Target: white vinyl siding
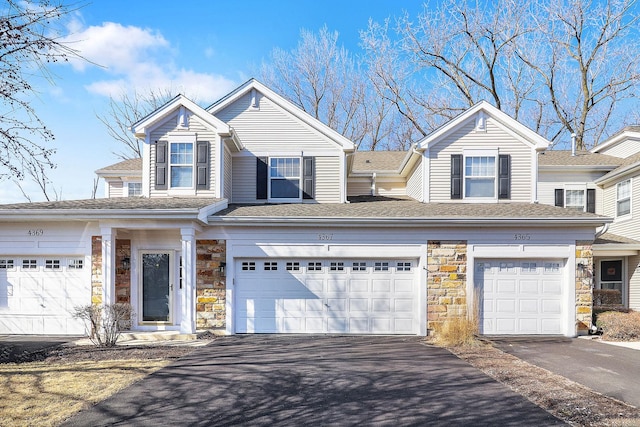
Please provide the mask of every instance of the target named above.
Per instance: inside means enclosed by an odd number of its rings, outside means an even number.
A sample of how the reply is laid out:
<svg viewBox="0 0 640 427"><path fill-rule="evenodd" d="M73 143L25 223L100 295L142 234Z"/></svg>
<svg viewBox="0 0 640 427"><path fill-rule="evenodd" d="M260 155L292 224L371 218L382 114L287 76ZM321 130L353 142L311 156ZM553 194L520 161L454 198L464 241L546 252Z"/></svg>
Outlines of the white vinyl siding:
<svg viewBox="0 0 640 427"><path fill-rule="evenodd" d="M304 200L308 202L329 203L340 203L340 157L316 157L315 162L316 171L315 172L315 200Z"/></svg>
<svg viewBox="0 0 640 427"><path fill-rule="evenodd" d="M406 194L411 197L421 202L423 198L423 180L422 165L421 161L418 162L410 173L407 179Z"/></svg>
<svg viewBox="0 0 640 427"><path fill-rule="evenodd" d="M168 141L170 132L172 136L172 141L179 142L174 138L180 131L197 132L197 141L205 141L209 142L209 160L210 164L209 171L209 190L197 190L196 194L207 197L216 197L215 191L216 185L216 146L219 142L216 132L211 130L204 126L196 116L190 114L189 117L188 129L177 128L177 113L168 117L162 125L152 131L150 138L151 143L150 148L150 180L151 184L150 191L150 197L167 195L168 190L155 190L155 171L156 149L155 141ZM194 156L196 147L194 143ZM168 183L170 178L168 175L167 181Z"/></svg>
<svg viewBox="0 0 640 427"><path fill-rule="evenodd" d="M610 224L608 232L634 239L640 240L640 217L634 214L637 201L640 200L640 187L638 184L638 179L631 179L631 213L622 217L616 218L617 196L617 183L609 186L604 189L603 203L604 203L603 215L614 218L614 222ZM617 182L629 179L626 177Z"/></svg>
<svg viewBox="0 0 640 427"><path fill-rule="evenodd" d="M339 180L340 161L340 157L315 157L315 199L311 200L302 200L303 203L340 203L340 178ZM233 158L232 175L232 199L233 203L264 203L265 200L256 200L256 158L249 156L238 156Z"/></svg>
<svg viewBox="0 0 640 427"><path fill-rule="evenodd" d="M499 154L509 154L511 158L511 198L507 200L502 200L498 202L531 202L532 174L532 149L522 142L496 125L491 117L486 119L487 132L475 132L475 117L472 117L455 131L448 135L431 148L429 152L430 169L429 184L431 202L441 202L450 201L451 154L464 154L464 149L499 149ZM461 200L453 200L457 203Z"/></svg>
<svg viewBox="0 0 640 427"><path fill-rule="evenodd" d="M538 200L540 204L555 205L555 190L568 188L579 185L583 186L587 189L596 189L596 214L602 214L603 209L603 191L592 182L602 176L602 172L570 172L546 171L540 171L538 181Z"/></svg>
<svg viewBox="0 0 640 427"><path fill-rule="evenodd" d="M638 153L638 140L633 140L627 139L614 145L598 151L598 153L612 156L621 158L625 158L629 157Z"/></svg>
<svg viewBox="0 0 640 427"><path fill-rule="evenodd" d="M636 311L640 311L640 272L637 267L640 263L640 255L635 256L631 256L627 258L628 266L627 270L628 274L628 307Z"/></svg>
<svg viewBox="0 0 640 427"><path fill-rule="evenodd" d="M348 179L347 184L347 193L348 197L361 196L366 196L371 195L371 177L361 177L353 178L353 177Z"/></svg>
<svg viewBox="0 0 640 427"><path fill-rule="evenodd" d="M223 197L229 200L233 199L232 198L232 184L233 172L232 174L233 166L232 157L230 151L225 149L224 152L224 181Z"/></svg>
<svg viewBox="0 0 640 427"><path fill-rule="evenodd" d="M110 181L108 182L109 190L108 197L112 198L119 197L123 197L124 195L123 186L123 182L121 181Z"/></svg>
<svg viewBox="0 0 640 427"><path fill-rule="evenodd" d="M301 151L305 152L304 156L308 156L307 152L322 150L336 151L336 155L342 152L341 148L318 132L314 130L258 93L259 109L250 106L251 94L245 95L229 106L216 114L216 117L230 125L234 130L244 145L247 151L264 154L273 152L282 155L290 152L300 156ZM337 169L334 173L339 174L341 170Z"/></svg>

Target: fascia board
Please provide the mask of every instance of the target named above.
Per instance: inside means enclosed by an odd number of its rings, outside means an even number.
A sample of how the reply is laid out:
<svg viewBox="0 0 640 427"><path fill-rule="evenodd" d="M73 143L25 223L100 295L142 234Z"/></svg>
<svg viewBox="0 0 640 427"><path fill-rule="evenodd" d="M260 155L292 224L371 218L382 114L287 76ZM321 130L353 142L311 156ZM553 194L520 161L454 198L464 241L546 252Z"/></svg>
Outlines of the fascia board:
<svg viewBox="0 0 640 427"><path fill-rule="evenodd" d="M627 166L623 168L618 171L613 172L595 180L594 183L601 185L607 184L618 179L619 179L623 176L637 171L635 170L640 168L640 162L635 163Z"/></svg>
<svg viewBox="0 0 640 427"><path fill-rule="evenodd" d="M608 140L603 143L592 148L590 152L594 153L598 153L603 149L610 147L619 143L627 139L633 139L637 140L640 139L640 132L628 131L623 131L616 135L615 135Z"/></svg>

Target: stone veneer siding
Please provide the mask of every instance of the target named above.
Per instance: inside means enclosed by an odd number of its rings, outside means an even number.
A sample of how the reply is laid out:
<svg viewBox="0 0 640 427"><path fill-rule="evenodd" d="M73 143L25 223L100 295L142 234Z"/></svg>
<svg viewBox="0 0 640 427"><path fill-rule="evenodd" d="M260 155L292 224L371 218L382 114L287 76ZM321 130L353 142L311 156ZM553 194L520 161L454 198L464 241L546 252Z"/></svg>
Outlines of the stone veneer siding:
<svg viewBox="0 0 640 427"><path fill-rule="evenodd" d="M103 301L102 288L102 240L101 236L92 236L91 251L91 302L95 305L101 305Z"/></svg>
<svg viewBox="0 0 640 427"><path fill-rule="evenodd" d="M427 325L428 333L432 333L447 319L463 317L467 317L466 273L467 265L467 241L429 241L427 247Z"/></svg>
<svg viewBox="0 0 640 427"><path fill-rule="evenodd" d="M128 239L116 239L115 280L115 288L116 302L128 304L131 302L130 295L131 297L131 270L122 268L122 262L124 258L128 258L131 263L131 241Z"/></svg>
<svg viewBox="0 0 640 427"><path fill-rule="evenodd" d="M221 329L226 327L226 277L220 274L219 270L220 264L226 262L226 240L196 240L196 328L200 330L205 329Z"/></svg>
<svg viewBox="0 0 640 427"><path fill-rule="evenodd" d="M593 280L593 261L592 242L576 242L576 253L575 257L576 269L575 278L576 302L576 334L586 334L592 323L592 314L593 300L592 296ZM583 265L583 269L578 267L579 263Z"/></svg>

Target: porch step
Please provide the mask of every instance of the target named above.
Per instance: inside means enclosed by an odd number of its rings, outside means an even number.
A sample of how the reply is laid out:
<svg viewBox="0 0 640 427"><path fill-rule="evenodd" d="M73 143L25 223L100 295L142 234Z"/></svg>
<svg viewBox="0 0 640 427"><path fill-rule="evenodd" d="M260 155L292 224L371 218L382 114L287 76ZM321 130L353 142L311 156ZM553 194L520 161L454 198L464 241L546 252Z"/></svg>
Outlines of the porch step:
<svg viewBox="0 0 640 427"><path fill-rule="evenodd" d="M183 334L178 331L163 331L143 332L137 331L135 332L122 332L119 341L159 341L190 341L198 339L196 334Z"/></svg>

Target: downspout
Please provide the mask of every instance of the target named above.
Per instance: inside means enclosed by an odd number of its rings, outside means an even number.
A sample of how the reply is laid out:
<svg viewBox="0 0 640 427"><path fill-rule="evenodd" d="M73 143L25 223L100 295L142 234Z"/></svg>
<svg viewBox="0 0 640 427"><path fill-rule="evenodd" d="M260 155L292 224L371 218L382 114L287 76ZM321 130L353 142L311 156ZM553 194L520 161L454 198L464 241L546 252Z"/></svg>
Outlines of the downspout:
<svg viewBox="0 0 640 427"><path fill-rule="evenodd" d="M607 232L609 228L610 223L605 223L600 230L595 233L595 237L593 238L597 239L598 238Z"/></svg>
<svg viewBox="0 0 640 427"><path fill-rule="evenodd" d="M371 177L371 196L375 196L377 191L376 190L376 180L377 174L374 172Z"/></svg>

